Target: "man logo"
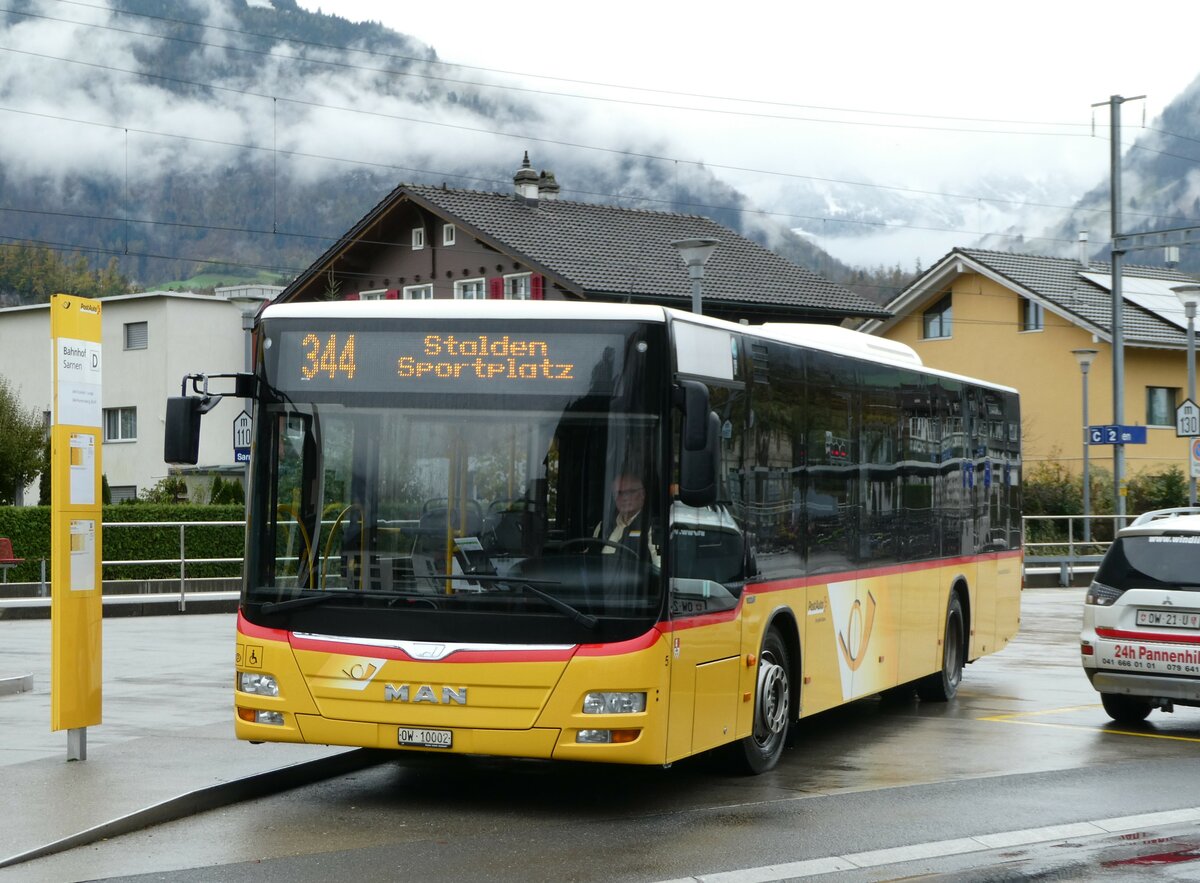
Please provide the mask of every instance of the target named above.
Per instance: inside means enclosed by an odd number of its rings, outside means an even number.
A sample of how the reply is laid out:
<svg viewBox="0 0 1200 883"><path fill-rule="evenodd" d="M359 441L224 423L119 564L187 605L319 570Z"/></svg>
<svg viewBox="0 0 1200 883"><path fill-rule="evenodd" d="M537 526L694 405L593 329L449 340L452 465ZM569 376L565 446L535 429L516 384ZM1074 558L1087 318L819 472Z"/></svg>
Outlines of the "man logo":
<svg viewBox="0 0 1200 883"><path fill-rule="evenodd" d="M862 602L856 598L850 610L845 633L839 631L838 640L843 658L850 671L857 671L865 658L872 632L877 603L872 594L868 590L865 618Z"/></svg>
<svg viewBox="0 0 1200 883"><path fill-rule="evenodd" d="M431 685L418 685L414 692L408 684L389 684L385 684L384 700L409 703L448 704L467 705L467 686L455 688L444 685L441 689L440 699Z"/></svg>

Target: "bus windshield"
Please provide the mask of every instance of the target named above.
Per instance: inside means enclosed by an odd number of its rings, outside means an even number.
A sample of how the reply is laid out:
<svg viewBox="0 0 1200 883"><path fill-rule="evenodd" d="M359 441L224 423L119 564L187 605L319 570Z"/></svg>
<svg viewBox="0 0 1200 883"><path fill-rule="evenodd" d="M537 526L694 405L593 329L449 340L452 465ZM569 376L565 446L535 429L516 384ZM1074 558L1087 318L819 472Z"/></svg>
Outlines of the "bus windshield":
<svg viewBox="0 0 1200 883"><path fill-rule="evenodd" d="M644 329L561 335L538 333L546 348L525 360L570 367L563 396L546 376L536 390L517 377L494 385L495 395L481 395L489 381L476 368L476 350L504 337L509 352L526 337L439 332L439 347L454 339L459 349L423 378L401 376L419 364L430 334L388 334L384 331L323 333L314 364L322 382L307 385L302 372L308 359L299 333L285 327L265 330L277 353L266 361L271 400L258 405L245 616L262 625L316 633L387 640L483 643L572 643L620 639L644 632L663 610L661 583L661 416L666 391L649 381L644 367L661 337ZM381 372L372 379L367 357L389 365L406 385ZM630 492L641 489L639 510L629 526ZM344 351L352 344L353 378ZM320 352L333 339L324 369Z"/></svg>

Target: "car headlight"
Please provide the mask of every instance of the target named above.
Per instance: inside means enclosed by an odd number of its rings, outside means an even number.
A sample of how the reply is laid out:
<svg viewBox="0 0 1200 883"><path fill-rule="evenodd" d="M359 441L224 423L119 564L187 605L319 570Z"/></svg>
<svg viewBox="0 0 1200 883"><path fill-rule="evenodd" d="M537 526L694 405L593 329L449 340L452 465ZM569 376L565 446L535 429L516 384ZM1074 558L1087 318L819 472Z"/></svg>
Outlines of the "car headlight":
<svg viewBox="0 0 1200 883"><path fill-rule="evenodd" d="M626 714L644 712L646 708L646 692L591 692L585 695L582 706L582 712L586 714Z"/></svg>
<svg viewBox="0 0 1200 883"><path fill-rule="evenodd" d="M280 695L277 682L273 675L250 672L239 672L238 677L238 690L242 692L256 695L276 697Z"/></svg>

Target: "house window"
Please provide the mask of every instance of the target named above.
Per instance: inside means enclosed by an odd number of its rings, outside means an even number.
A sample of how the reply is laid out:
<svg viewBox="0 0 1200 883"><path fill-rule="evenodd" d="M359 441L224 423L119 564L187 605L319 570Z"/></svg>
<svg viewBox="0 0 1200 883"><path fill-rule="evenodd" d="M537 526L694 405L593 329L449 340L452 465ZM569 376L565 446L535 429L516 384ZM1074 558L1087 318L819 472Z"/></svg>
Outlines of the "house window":
<svg viewBox="0 0 1200 883"><path fill-rule="evenodd" d="M525 273L504 277L504 298L512 300L527 300L532 298L531 273Z"/></svg>
<svg viewBox="0 0 1200 883"><path fill-rule="evenodd" d="M1020 330L1024 332L1029 331L1044 331L1044 312L1043 307L1040 303L1024 298L1019 298L1020 318Z"/></svg>
<svg viewBox="0 0 1200 883"><path fill-rule="evenodd" d="M384 300L393 298L395 297L394 290L388 289L372 289L359 292L359 300L364 301Z"/></svg>
<svg viewBox="0 0 1200 883"><path fill-rule="evenodd" d="M952 312L951 295L948 293L923 314L923 339L949 338L951 334Z"/></svg>
<svg viewBox="0 0 1200 883"><path fill-rule="evenodd" d="M423 227L419 227L411 229L411 246L414 251L423 249L425 246L425 231Z"/></svg>
<svg viewBox="0 0 1200 883"><path fill-rule="evenodd" d="M412 300L433 299L433 287L430 283L425 285L407 286L403 288L403 297L407 300Z"/></svg>
<svg viewBox="0 0 1200 883"><path fill-rule="evenodd" d="M137 437L137 407L103 409L104 422L105 442L115 442L134 441Z"/></svg>
<svg viewBox="0 0 1200 883"><path fill-rule="evenodd" d="M1179 388L1161 387L1146 387L1146 425L1151 426L1175 426L1175 412Z"/></svg>
<svg viewBox="0 0 1200 883"><path fill-rule="evenodd" d="M454 297L458 299L486 299L486 288L484 279L480 278L478 279L464 280L455 282L454 289Z"/></svg>
<svg viewBox="0 0 1200 883"><path fill-rule="evenodd" d="M454 245L456 240L456 229L454 224L445 224L442 229L443 233L443 245L448 246Z"/></svg>
<svg viewBox="0 0 1200 883"><path fill-rule="evenodd" d="M114 485L110 487L111 499L114 504L137 499L137 485L120 486Z"/></svg>
<svg viewBox="0 0 1200 883"><path fill-rule="evenodd" d="M148 328L146 322L124 323L124 350L131 350L146 349L148 346Z"/></svg>

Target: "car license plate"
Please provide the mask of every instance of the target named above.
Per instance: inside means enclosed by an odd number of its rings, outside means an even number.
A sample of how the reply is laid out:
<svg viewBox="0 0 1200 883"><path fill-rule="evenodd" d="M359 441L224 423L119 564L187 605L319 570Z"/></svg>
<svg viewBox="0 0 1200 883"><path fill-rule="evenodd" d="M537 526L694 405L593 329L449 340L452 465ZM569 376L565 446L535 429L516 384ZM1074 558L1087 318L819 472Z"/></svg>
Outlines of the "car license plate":
<svg viewBox="0 0 1200 883"><path fill-rule="evenodd" d="M1179 612L1175 611L1139 609L1136 615L1136 621L1139 626L1150 626L1170 628L1182 628L1195 629L1200 628L1200 613L1192 612Z"/></svg>
<svg viewBox="0 0 1200 883"><path fill-rule="evenodd" d="M416 728L401 727L398 731L398 744L403 745L408 745L432 748L452 748L452 730Z"/></svg>

